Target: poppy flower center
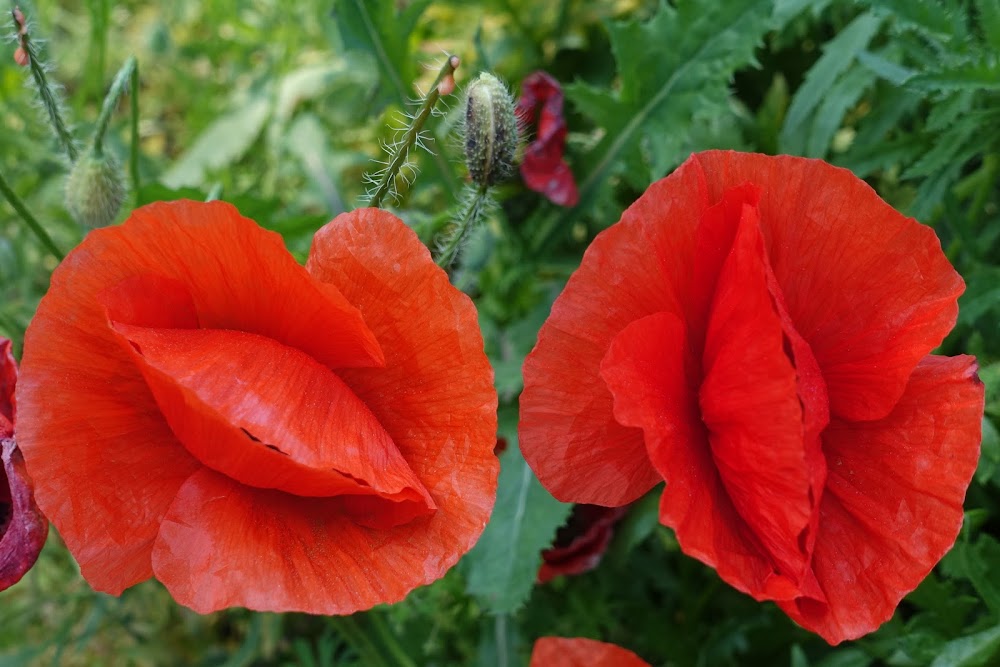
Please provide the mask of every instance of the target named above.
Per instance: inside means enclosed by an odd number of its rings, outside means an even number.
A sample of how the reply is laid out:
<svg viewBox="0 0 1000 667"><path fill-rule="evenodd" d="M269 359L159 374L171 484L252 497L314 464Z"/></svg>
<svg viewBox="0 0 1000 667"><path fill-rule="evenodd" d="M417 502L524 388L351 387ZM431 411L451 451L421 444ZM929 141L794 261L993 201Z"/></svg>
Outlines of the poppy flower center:
<svg viewBox="0 0 1000 667"><path fill-rule="evenodd" d="M336 373L303 351L263 335L242 331L197 327L197 314L184 293L173 289L152 316L141 308L122 308L120 299L109 312L109 327L146 382L161 413L180 443L202 464L248 486L275 489L300 496L341 498L344 511L360 524L382 528L400 524L434 511L435 504L378 420ZM114 315L127 316L132 322L118 320Z"/></svg>

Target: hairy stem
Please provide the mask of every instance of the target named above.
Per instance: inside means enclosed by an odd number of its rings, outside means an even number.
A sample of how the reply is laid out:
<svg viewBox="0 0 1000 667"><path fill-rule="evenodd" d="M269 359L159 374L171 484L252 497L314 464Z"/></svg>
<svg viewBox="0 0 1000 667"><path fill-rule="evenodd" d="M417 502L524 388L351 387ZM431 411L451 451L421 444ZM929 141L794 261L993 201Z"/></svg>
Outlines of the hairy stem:
<svg viewBox="0 0 1000 667"><path fill-rule="evenodd" d="M461 62L457 56L449 56L430 89L423 99L418 112L412 120L401 142L395 146L388 165L382 174L375 191L370 198L369 205L377 208L390 190L397 175L405 162L410 150L415 144L423 126L441 95L439 86L446 77L452 76Z"/></svg>
<svg viewBox="0 0 1000 667"><path fill-rule="evenodd" d="M93 137L93 150L96 155L103 155L103 139L110 122L111 117L121 97L128 89L134 73L137 69L137 61L134 56L130 56L117 74L104 100L97 122Z"/></svg>
<svg viewBox="0 0 1000 667"><path fill-rule="evenodd" d="M139 133L139 105L138 101L139 87L138 68L137 62L131 71L129 87L131 91L130 100L130 150L129 169L135 206L140 202L139 147L140 140Z"/></svg>
<svg viewBox="0 0 1000 667"><path fill-rule="evenodd" d="M469 232L480 224L492 202L488 194L488 186L482 184L467 201L460 218L456 223L455 227L439 250L436 262L441 268L447 270L457 257L463 242L467 237Z"/></svg>

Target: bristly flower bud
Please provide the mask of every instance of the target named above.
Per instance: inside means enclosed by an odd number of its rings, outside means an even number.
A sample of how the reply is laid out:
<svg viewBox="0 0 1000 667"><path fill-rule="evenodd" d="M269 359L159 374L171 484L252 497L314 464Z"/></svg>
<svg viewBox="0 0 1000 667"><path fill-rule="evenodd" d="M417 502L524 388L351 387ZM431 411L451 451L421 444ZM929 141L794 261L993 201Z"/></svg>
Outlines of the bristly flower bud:
<svg viewBox="0 0 1000 667"><path fill-rule="evenodd" d="M489 187L509 177L513 172L515 155L518 142L518 129L513 99L506 87L498 78L488 73L482 73L467 89L465 128L465 150L466 164L473 182L482 187Z"/></svg>
<svg viewBox="0 0 1000 667"><path fill-rule="evenodd" d="M80 225L87 229L103 227L112 223L117 215L126 196L126 186L122 169L117 159L109 153L90 150L74 163L66 182L65 201L67 208Z"/></svg>

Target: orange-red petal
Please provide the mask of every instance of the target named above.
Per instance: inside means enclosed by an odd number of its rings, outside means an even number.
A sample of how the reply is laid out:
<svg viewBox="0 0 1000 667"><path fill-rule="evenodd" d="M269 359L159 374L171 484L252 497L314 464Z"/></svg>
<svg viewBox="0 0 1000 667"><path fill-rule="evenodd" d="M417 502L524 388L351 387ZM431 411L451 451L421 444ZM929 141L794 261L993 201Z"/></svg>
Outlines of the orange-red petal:
<svg viewBox="0 0 1000 667"><path fill-rule="evenodd" d="M529 667L650 667L649 664L630 651L612 644L584 638L541 637L537 640L534 646Z"/></svg>
<svg viewBox="0 0 1000 667"><path fill-rule="evenodd" d="M897 213L866 184L848 171L817 160L787 156L772 157L728 151L710 151L695 155L685 164L702 172L713 202L728 188L749 181L761 190L760 213L769 258L795 327L812 348L828 387L831 413L846 419L863 420L878 419L888 414L904 391L909 375L920 360L941 342L957 318L957 300L965 284L948 262L933 230Z"/></svg>
<svg viewBox="0 0 1000 667"><path fill-rule="evenodd" d="M317 233L307 267L313 276L336 287L360 311L385 352L385 367L341 370L337 373L378 419L439 509L432 515L386 530L363 528L334 510L335 500L305 499L280 492L239 487L219 474L204 470L185 484L164 523L154 554L155 572L179 602L203 611L234 605L263 609L346 614L381 603L398 601L415 587L436 580L474 544L484 527L495 500L498 463L493 451L496 441L496 395L472 301L452 286L413 232L390 213L369 208L342 215Z"/></svg>
<svg viewBox="0 0 1000 667"><path fill-rule="evenodd" d="M692 297L690 293L695 244L695 230L706 194L701 174L689 169L656 184L623 215L622 221L598 235L589 247L580 266L553 305L552 312L541 329L535 349L528 356L523 366L524 388L520 398L519 437L523 454L542 484L559 500L613 506L627 504L649 490L660 478L648 459L641 431L621 424L614 417L612 395L600 377L600 365L613 339L628 323L662 311L683 313Z"/></svg>
<svg viewBox="0 0 1000 667"><path fill-rule="evenodd" d="M977 465L985 389L975 374L975 359L969 356L949 357L927 356L915 369L903 395L889 416L874 422L833 421L822 437L829 468L813 562L815 574L826 595L827 605L811 600L782 602L781 606L793 619L833 643L865 635L889 619L902 597L915 588L954 543L962 523L964 495Z"/></svg>
<svg viewBox="0 0 1000 667"><path fill-rule="evenodd" d="M179 316L187 319L169 325L243 330L268 337L309 354L328 367L381 365L383 352L357 309L333 287L314 280L287 252L279 235L265 231L224 203L173 202L156 204L137 210L123 225L92 231L54 272L51 285L26 333L22 372L17 391L19 418L18 443L34 480L37 503L59 530L89 582L97 589L115 594L152 575L150 556L160 521L181 485L200 465L176 440L138 369L106 321L109 313L146 326L164 326L157 318ZM164 286L163 313L149 299L148 286Z"/></svg>
<svg viewBox="0 0 1000 667"><path fill-rule="evenodd" d="M248 486L277 489L303 496L372 496L356 520L387 528L433 511L433 502L377 420L337 375L304 353L259 335L235 331L203 329L159 329L112 323L143 375L175 436L199 462Z"/></svg>

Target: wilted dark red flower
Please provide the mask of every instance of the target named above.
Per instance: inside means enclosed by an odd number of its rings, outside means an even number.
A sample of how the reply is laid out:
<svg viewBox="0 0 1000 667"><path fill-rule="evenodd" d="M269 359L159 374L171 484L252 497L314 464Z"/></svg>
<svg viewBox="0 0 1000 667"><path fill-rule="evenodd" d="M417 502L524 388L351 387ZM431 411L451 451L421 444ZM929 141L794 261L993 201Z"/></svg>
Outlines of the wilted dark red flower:
<svg viewBox="0 0 1000 667"><path fill-rule="evenodd" d="M890 618L900 599L920 582L954 542L962 522L964 495L977 463L984 396L973 356L929 356L954 325L963 281L948 263L933 230L897 213L851 173L816 160L714 151L695 155L670 176L652 185L616 224L597 237L554 306L525 365L520 430L523 453L543 484L560 500L615 506L630 502L665 479L659 519L675 530L682 550L716 569L725 581L760 600L773 600L797 622L834 643L868 633Z"/></svg>
<svg viewBox="0 0 1000 667"><path fill-rule="evenodd" d="M542 193L555 204L570 207L576 205L579 195L573 176L563 156L567 129L563 113L563 92L558 82L546 72L539 71L530 75L522 82L521 95L515 112L525 128L535 127L535 139L527 146L520 169L524 182L530 189Z"/></svg>
<svg viewBox="0 0 1000 667"><path fill-rule="evenodd" d="M12 346L9 340L0 338L0 456L3 464L0 468L0 590L6 589L19 581L34 564L44 544L48 531L48 523L34 502L31 481L26 472L24 462L14 440L14 429L16 408L14 395L17 379L17 367L11 351Z"/></svg>
<svg viewBox="0 0 1000 667"><path fill-rule="evenodd" d="M599 564L614 534L614 526L627 512L627 507L607 507L585 504L577 504L572 509L569 519L557 532L553 545L542 552L542 563L537 578L538 583L545 583L560 575L576 575L592 570Z"/></svg>
<svg viewBox="0 0 1000 667"><path fill-rule="evenodd" d="M582 638L541 637L537 640L534 646L529 667L650 667L649 663L645 662L634 653L613 644Z"/></svg>
<svg viewBox="0 0 1000 667"><path fill-rule="evenodd" d="M496 397L473 303L450 283L412 231L390 213L368 208L340 216L316 234L306 268L296 263L277 234L265 231L224 203L173 202L139 208L124 225L92 231L53 274L51 286L27 332L18 394L19 439L39 500L94 588L114 594L155 575L179 602L203 613L229 606L342 614L401 599L413 588L439 578L479 537L494 503L498 465L495 457Z"/></svg>

